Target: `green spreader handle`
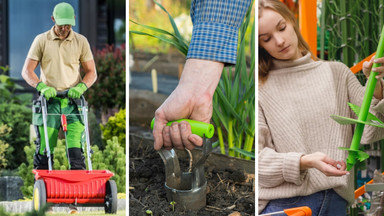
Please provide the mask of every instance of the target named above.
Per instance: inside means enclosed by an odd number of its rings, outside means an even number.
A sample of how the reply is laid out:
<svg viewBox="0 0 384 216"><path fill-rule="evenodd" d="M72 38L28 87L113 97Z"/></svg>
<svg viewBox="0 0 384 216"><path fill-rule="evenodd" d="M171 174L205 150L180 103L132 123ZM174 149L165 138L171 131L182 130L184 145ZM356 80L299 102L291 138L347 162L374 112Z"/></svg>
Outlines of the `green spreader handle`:
<svg viewBox="0 0 384 216"><path fill-rule="evenodd" d="M170 126L173 122L177 122L186 121L191 125L192 134L195 134L203 138L204 134L206 138L212 138L212 137L214 134L214 126L211 124L197 121L188 119L178 119L180 120L171 121L167 123L167 126ZM153 129L155 118L153 118L151 122L151 129Z"/></svg>
<svg viewBox="0 0 384 216"><path fill-rule="evenodd" d="M377 80L375 77L379 74L376 72L371 72L366 85L366 90L358 117L358 120L366 121L370 106L373 95L376 85ZM358 150L364 129L365 124L358 123L355 130L350 149L353 150ZM384 53L384 26L383 26L377 49L375 58L379 58L383 57ZM359 158L357 152L349 152L347 160L347 170L349 171L357 161L355 160ZM373 68L379 67L381 65L375 62L372 67Z"/></svg>

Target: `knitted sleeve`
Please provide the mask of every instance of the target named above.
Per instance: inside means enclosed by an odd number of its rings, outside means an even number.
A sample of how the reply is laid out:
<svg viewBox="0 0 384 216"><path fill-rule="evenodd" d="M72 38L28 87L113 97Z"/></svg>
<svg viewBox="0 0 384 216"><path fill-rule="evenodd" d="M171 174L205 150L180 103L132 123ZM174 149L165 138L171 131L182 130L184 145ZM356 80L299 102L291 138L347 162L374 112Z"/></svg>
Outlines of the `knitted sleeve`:
<svg viewBox="0 0 384 216"><path fill-rule="evenodd" d="M354 74L350 70L348 67L343 64L336 64L332 67L338 67L336 70L342 71L344 77L346 77L346 80L348 91L349 102L356 105L361 106L364 97L365 91L365 87L362 86ZM368 126L366 124L361 142L362 144L368 144L380 140L384 138L384 129L376 127ZM376 116L384 122L384 99L380 100L373 97L370 108L370 112ZM379 80L381 81L383 87L383 80ZM357 115L352 117L357 118Z"/></svg>
<svg viewBox="0 0 384 216"><path fill-rule="evenodd" d="M211 60L232 64L236 63L238 35L238 31L248 8L250 4L251 0L194 0L191 4L191 17L193 24L192 38L189 47L187 59L192 58Z"/></svg>
<svg viewBox="0 0 384 216"><path fill-rule="evenodd" d="M261 107L259 103L258 122L259 136L258 153L258 168L259 186L264 187L275 187L285 182L289 182L298 185L302 184L307 171L300 171L300 159L303 154L295 152L281 153L276 152L273 144L273 140L268 126Z"/></svg>

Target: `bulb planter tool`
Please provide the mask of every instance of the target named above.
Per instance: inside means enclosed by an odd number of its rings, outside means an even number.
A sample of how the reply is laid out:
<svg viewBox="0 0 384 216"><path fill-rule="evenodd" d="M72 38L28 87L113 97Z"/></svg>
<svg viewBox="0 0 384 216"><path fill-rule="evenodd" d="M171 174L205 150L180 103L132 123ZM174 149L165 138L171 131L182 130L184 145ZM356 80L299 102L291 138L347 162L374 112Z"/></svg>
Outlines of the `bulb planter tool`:
<svg viewBox="0 0 384 216"><path fill-rule="evenodd" d="M204 164L212 150L212 146L210 138L214 135L214 128L212 124L205 123L187 119L180 119L175 122L187 121L190 123L193 134L197 134L203 138L202 155L191 167L190 171L182 172L179 165L179 161L176 153L174 149L169 150L163 149L159 150L158 152L162 159L165 166L165 178L166 176L165 186L167 194L167 198L169 202L175 202L175 207L184 210L198 210L206 206L206 191L207 181L205 177ZM153 129L154 122L154 118L151 123L151 128ZM166 125L170 126L174 121L171 121Z"/></svg>
<svg viewBox="0 0 384 216"><path fill-rule="evenodd" d="M358 119L353 119L345 117L335 115L331 115L331 118L341 124L356 124L356 126L350 148L345 148L341 147L338 149L346 150L348 151L347 164L347 170L350 171L357 161L363 161L369 157L369 155L363 151L359 151L359 147L365 125L368 125L376 127L384 128L384 123L379 119L371 113L369 113L369 110L377 80L376 77L379 73L371 71L366 87L365 93L361 107L353 104L349 103L348 104L358 117ZM377 49L375 58L380 58L384 56L384 25L382 29L381 35ZM374 63L372 67L373 68L379 67L381 64Z"/></svg>

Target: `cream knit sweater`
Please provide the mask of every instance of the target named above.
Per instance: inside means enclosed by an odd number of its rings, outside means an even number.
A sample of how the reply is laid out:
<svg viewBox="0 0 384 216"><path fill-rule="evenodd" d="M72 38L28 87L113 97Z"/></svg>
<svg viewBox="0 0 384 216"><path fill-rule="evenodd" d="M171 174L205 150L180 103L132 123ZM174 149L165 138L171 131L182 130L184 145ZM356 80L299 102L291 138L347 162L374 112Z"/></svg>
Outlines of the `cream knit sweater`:
<svg viewBox="0 0 384 216"><path fill-rule="evenodd" d="M350 102L360 106L364 95L364 89L346 65L336 62L313 61L308 53L303 57L294 61L274 61L272 69L267 80L264 84L259 85L259 110L258 114L259 142L258 167L259 185L259 213L263 210L270 200L274 199L308 195L323 190L333 188L336 192L350 203L354 201L353 172L350 176L334 177L328 177L315 168L300 172L300 156L320 151L336 160L346 160L348 152L338 149L338 147L349 147L353 136L354 125L341 125L331 119L329 115L337 115L356 118L356 116L346 103ZM366 125L361 143L369 143L384 138L384 130ZM381 119L384 119L384 100L379 101L373 97L370 111Z"/></svg>

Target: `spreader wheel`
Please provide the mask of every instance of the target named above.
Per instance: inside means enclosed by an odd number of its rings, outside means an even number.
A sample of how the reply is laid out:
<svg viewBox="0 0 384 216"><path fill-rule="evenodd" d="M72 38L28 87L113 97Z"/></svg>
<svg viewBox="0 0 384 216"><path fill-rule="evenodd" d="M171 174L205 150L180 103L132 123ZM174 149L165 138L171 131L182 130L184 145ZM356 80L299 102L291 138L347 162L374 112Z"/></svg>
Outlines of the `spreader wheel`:
<svg viewBox="0 0 384 216"><path fill-rule="evenodd" d="M117 188L116 184L114 180L108 180L106 184L106 191L104 207L105 209L105 213L114 214L116 214L117 210Z"/></svg>
<svg viewBox="0 0 384 216"><path fill-rule="evenodd" d="M43 180L37 180L34 185L33 194L33 208L38 211L46 205L46 191L45 184Z"/></svg>

